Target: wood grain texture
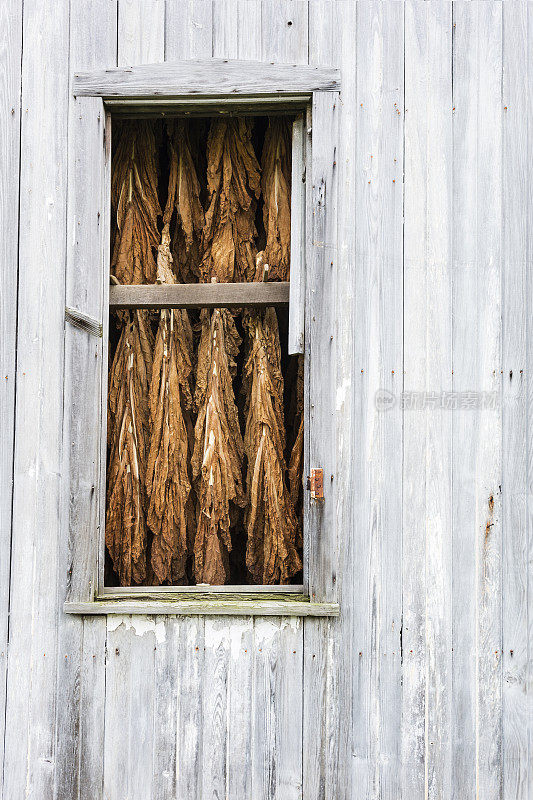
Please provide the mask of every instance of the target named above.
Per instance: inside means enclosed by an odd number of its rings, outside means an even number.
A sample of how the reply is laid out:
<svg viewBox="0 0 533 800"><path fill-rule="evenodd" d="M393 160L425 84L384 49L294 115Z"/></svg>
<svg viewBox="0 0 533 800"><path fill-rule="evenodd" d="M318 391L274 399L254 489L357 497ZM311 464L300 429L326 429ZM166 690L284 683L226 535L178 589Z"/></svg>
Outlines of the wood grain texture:
<svg viewBox="0 0 533 800"><path fill-rule="evenodd" d="M533 348L531 344L533 332L533 282L532 278L533 250L533 182L528 179L528 212L527 255L526 321L526 369L527 436L526 440L527 454L527 520L526 557L528 565L533 562L533 493L530 489L533 485ZM532 571L528 568L526 577L527 591L527 599L525 632L527 639L527 667L525 673L527 691L526 700L528 709L527 722L527 732L528 750L527 763L531 765L533 745L533 692L529 687L533 686L533 582ZM527 7L528 23L527 48L528 78L528 138L529 170L531 171L533 148L533 82L531 74L531 66L533 55L533 7L529 3ZM529 785L531 782L531 766L529 768ZM504 729L504 748L507 733ZM504 624L504 638L506 635L506 628ZM504 670L507 665L504 660Z"/></svg>
<svg viewBox="0 0 533 800"><path fill-rule="evenodd" d="M122 69L95 70L90 72L76 72L73 81L73 92L75 96L101 96L105 98L122 97L176 97L190 95L270 95L277 96L301 94L323 90L335 90L339 88L339 74L335 69L326 67L314 67L245 61L232 61L224 59L210 59L208 60L159 63Z"/></svg>
<svg viewBox="0 0 533 800"><path fill-rule="evenodd" d="M106 699L105 720L104 783L104 796L110 800L118 800L127 797L133 800L143 800L151 795L153 771L152 766L155 720L155 654L158 640L165 637L165 625L162 621L140 617L134 619L127 616L109 617L107 629Z"/></svg>
<svg viewBox="0 0 533 800"><path fill-rule="evenodd" d="M101 396L107 373L103 360L103 341L65 323L63 451L60 553L60 597L80 600L92 598L97 584L99 529L104 516L101 463L102 441L106 435L100 424ZM67 256L65 284L65 303L104 320L107 334L104 293L108 271L109 203L110 163L104 151L104 111L100 100L90 98L79 100L70 98L68 138L69 144L67 215ZM93 652L98 645L105 647L105 621L88 622L86 641L84 620L72 620L60 614L57 669L56 765L55 790L57 796L89 797L102 784L105 677L105 652ZM100 66L116 59L116 4L105 0L93 0L89 3L72 2L70 6L70 62L87 67ZM93 665L87 658L86 645L92 650ZM79 772L71 768L73 763L81 764Z"/></svg>
<svg viewBox="0 0 533 800"><path fill-rule="evenodd" d="M305 128L305 117L302 112L295 120L292 127L292 168L291 191L291 238L290 291L288 349L289 355L298 354L304 354L305 332L305 285L306 273L305 234L305 218L306 214L305 201L306 160L305 147L307 136Z"/></svg>
<svg viewBox="0 0 533 800"><path fill-rule="evenodd" d="M312 600L327 601L335 599L336 565L335 513L336 508L334 391L336 376L334 321L335 274L337 250L337 168L339 96L336 92L314 94L313 100L313 138L310 174L312 189L312 242L307 254L308 273L306 277L306 338L308 346L310 408L307 421L310 465L322 468L324 473L324 502L306 500L309 537L309 593Z"/></svg>
<svg viewBox="0 0 533 800"><path fill-rule="evenodd" d="M156 285L118 286L111 286L109 290L109 304L111 309L128 308L195 308L206 307L210 308L223 307L236 308L244 306L253 307L285 305L289 303L289 282L251 283Z"/></svg>
<svg viewBox="0 0 533 800"><path fill-rule="evenodd" d="M165 37L165 60L171 61L208 58L212 56L213 32L213 2L197 2L197 0L166 0Z"/></svg>
<svg viewBox="0 0 533 800"><path fill-rule="evenodd" d="M15 407L16 349L17 317L19 165L20 149L22 30L22 6L14 0L0 6L0 28L5 31L0 48L0 271L0 418L2 422L2 434L0 438L0 743L4 741L8 636L9 632L9 597L11 549Z"/></svg>
<svg viewBox="0 0 533 800"><path fill-rule="evenodd" d="M338 321L335 316L339 253L338 232L338 190L341 138L339 126L342 109L339 95L313 98L312 118L307 125L313 129L306 142L307 175L306 180L308 211L306 222L306 294L305 339L307 347L306 366L309 394L306 416L308 456L307 475L314 465L324 468L324 503L307 500L308 571L309 593L321 598L336 598L338 570L337 515L337 419L335 406L339 364L336 357ZM338 750L336 741L341 713L337 694L338 672L335 656L338 644L337 625L330 626L328 620L304 620L303 786L303 798L336 797L339 786L337 782ZM321 63L337 35L337 25L343 15L338 4L316 3L310 7L309 35L311 63Z"/></svg>
<svg viewBox="0 0 533 800"><path fill-rule="evenodd" d="M24 5L23 34L20 181L19 274L17 344L17 409L15 436L10 618L3 797L16 799L23 795L46 798L54 797L55 768L56 684L60 611L58 599L64 585L60 560L61 506L61 465L64 291L66 231L69 13L68 5L29 1Z"/></svg>
<svg viewBox="0 0 533 800"><path fill-rule="evenodd" d="M201 796L215 800L226 796L227 754L227 740L228 730L227 723L228 677L230 654L230 629L223 619L206 619L204 644L205 648L202 679L202 754L200 768Z"/></svg>
<svg viewBox="0 0 533 800"><path fill-rule="evenodd" d="M266 62L273 62L281 64L307 64L309 49L308 26L309 10L307 0L261 0L261 59ZM324 88L337 88L334 84ZM330 52L329 56L334 60L334 55Z"/></svg>
<svg viewBox="0 0 533 800"><path fill-rule="evenodd" d="M301 800L302 793L302 621L276 617L269 619L257 619L254 628L254 713L251 752L252 786L251 797L272 800Z"/></svg>
<svg viewBox="0 0 533 800"><path fill-rule="evenodd" d="M118 45L117 62L119 66L138 65L163 62L165 58L165 0L119 0L118 5L118 22L117 41Z"/></svg>
<svg viewBox="0 0 533 800"><path fill-rule="evenodd" d="M131 599L100 599L89 602L66 602L63 607L65 613L87 615L138 614L143 616L149 614L159 614L215 616L241 616L245 615L276 616L282 614L286 616L339 616L339 604L332 602L312 602L296 599L290 596L284 599L276 596L270 600L255 598L233 598L225 595L215 599L208 596L198 599L189 595L179 599L170 594L160 599L135 598Z"/></svg>
<svg viewBox="0 0 533 800"><path fill-rule="evenodd" d="M454 414L453 431L452 538L453 568L452 751L452 785L454 793L478 791L483 797L500 797L501 776L501 509L502 463L501 356L501 248L502 180L501 162L502 110L501 106L502 48L501 6L477 4L454 7L453 252L453 390L472 393L474 408L462 406ZM479 392L495 392L494 408L483 408Z"/></svg>
<svg viewBox="0 0 533 800"><path fill-rule="evenodd" d="M261 60L261 0L213 0L213 53L214 58Z"/></svg>
<svg viewBox="0 0 533 800"><path fill-rule="evenodd" d="M404 390L406 394L403 417L403 484L403 609L404 698L403 703L403 792L417 794L425 789L427 798L448 796L451 788L451 746L449 737L451 706L451 538L451 410L427 402L411 410L407 393L420 393L419 397L441 397L452 388L451 311L451 235L452 173L450 156L452 143L452 30L451 7L447 4L413 2L405 6L405 202L404 257Z"/></svg>
<svg viewBox="0 0 533 800"><path fill-rule="evenodd" d="M232 618L229 633L230 655L228 669L227 698L227 768L226 791L227 796L239 800L245 800L252 796L252 761L249 756L252 742L254 716L257 712L257 702L254 697L254 688L257 684L254 680L254 639L255 619L251 617Z"/></svg>
<svg viewBox="0 0 533 800"><path fill-rule="evenodd" d="M369 797L397 797L401 792L402 694L401 634L402 620L402 419L398 402L390 408L379 403L382 396L397 397L402 387L403 334L403 199L401 189L403 169L404 88L403 83L404 13L397 3L359 5L357 11L357 94L355 199L357 212L355 251L356 265L355 310L357 325L355 338L356 414L363 416L355 431L357 452L355 469L356 538L365 544L359 563L354 564L354 604L366 620L354 650L357 695L353 698L355 746L357 772ZM410 753L410 764L416 755Z"/></svg>
<svg viewBox="0 0 533 800"><path fill-rule="evenodd" d="M528 493L531 498L531 471L528 478L528 434L533 407L527 403L528 347L528 324L531 310L526 301L531 272L531 232L533 228L531 182L533 171L531 165L532 77L531 56L532 48L531 9L524 3L513 6L503 5L502 36L503 41L502 152L502 371L502 437L503 447L502 478L503 495L498 507L502 517L501 568L492 570L494 585L493 590L500 598L499 605L493 604L494 611L502 609L501 675L497 656L491 652L494 676L490 682L483 676L484 689L493 701L495 677L502 678L501 705L495 707L494 712L503 716L496 721L502 736L494 739L489 766L501 766L500 789L504 797L529 798L532 790L531 741L532 710L531 681L527 671L531 669L531 618L528 612L528 565L530 550L527 513ZM488 646L492 647L500 631L498 625ZM501 744L501 753L495 748Z"/></svg>
<svg viewBox="0 0 533 800"><path fill-rule="evenodd" d="M366 785L360 779L365 763L356 747L366 736L364 712L367 701L365 693L356 691L361 665L359 631L366 629L367 619L361 598L365 568L368 563L366 532L356 512L358 501L358 473L360 441L356 436L361 421L355 412L361 375L355 356L355 344L363 319L355 313L356 294L363 292L362 285L357 286L356 233L358 218L356 203L356 177L357 163L356 138L358 119L357 110L357 2L337 2L332 10L327 2L310 6L310 37L317 45L316 57L325 58L323 50L330 49L336 53L343 80L340 102L338 173L339 198L337 214L338 238L335 309L335 326L337 370L335 392L336 439L336 528L338 557L337 584L340 618L332 623L312 620L305 621L306 662L304 666L307 686L307 670L316 669L325 659L329 666L325 675L328 689L326 726L323 735L324 760L323 777L326 798L349 800ZM322 628L326 636L325 655L317 662L314 651L307 647L310 627ZM310 797L320 796L321 781L314 779L317 790ZM307 763L314 769L310 756ZM314 640L323 633L319 630Z"/></svg>

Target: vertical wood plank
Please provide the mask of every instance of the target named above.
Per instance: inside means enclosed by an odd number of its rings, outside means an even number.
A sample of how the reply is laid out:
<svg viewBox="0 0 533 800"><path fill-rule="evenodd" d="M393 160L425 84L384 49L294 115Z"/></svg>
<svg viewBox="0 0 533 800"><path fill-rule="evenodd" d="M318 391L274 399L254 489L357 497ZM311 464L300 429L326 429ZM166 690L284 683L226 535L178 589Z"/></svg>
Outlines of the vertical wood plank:
<svg viewBox="0 0 533 800"><path fill-rule="evenodd" d="M353 565L354 602L356 609L354 652L353 743L353 791L358 785L367 797L401 797L401 667L402 583L402 422L399 402L383 405L382 398L398 398L402 386L403 262L403 60L404 56L403 7L396 3L357 4L357 87L355 205L357 212L355 236L356 277L355 292L354 372L356 377L353 419L355 447L354 482L354 535L359 556Z"/></svg>
<svg viewBox="0 0 533 800"><path fill-rule="evenodd" d="M305 147L307 136L305 128L305 114L299 114L292 124L292 159L291 196L291 248L288 351L289 355L304 354L305 324L305 271L306 267L305 250L305 217L306 213L305 204L305 174L306 168Z"/></svg>
<svg viewBox="0 0 533 800"><path fill-rule="evenodd" d="M284 63L306 64L308 60L308 5L307 0L262 0L261 24L262 28L262 51L261 60Z"/></svg>
<svg viewBox="0 0 533 800"><path fill-rule="evenodd" d="M105 697L106 690L105 679L106 646L107 630L106 619L93 617L83 620L83 651L81 661L79 679L80 686L79 717L73 707L69 706L69 712L72 716L75 724L79 724L79 735L78 762L72 761L64 765L63 769L73 772L79 768L79 800L93 800L101 795L103 787ZM58 792L58 800L61 796Z"/></svg>
<svg viewBox="0 0 533 800"><path fill-rule="evenodd" d="M503 571L500 588L503 594L503 630L502 653L503 665L502 750L503 772L500 789L505 797L527 800L531 793L531 759L528 726L533 718L531 699L528 695L528 661L531 632L528 628L528 559L527 498L528 494L527 455L528 418L526 365L528 309L526 301L528 284L528 235L533 227L531 220L531 116L531 47L528 26L528 4L503 4L503 192L502 293L503 447L502 513L503 536Z"/></svg>
<svg viewBox="0 0 533 800"><path fill-rule="evenodd" d="M212 617L205 620L205 653L203 669L202 691L203 717L202 731L201 794L202 800L217 800L226 796L227 744L227 731L228 675L231 644L229 626L223 618Z"/></svg>
<svg viewBox="0 0 533 800"><path fill-rule="evenodd" d="M100 455L105 434L100 423L100 400L107 373L103 361L103 342L66 324L65 329L65 352L63 449L62 524L59 554L59 589L60 605L67 598L92 599L96 590L100 522L104 517L105 490L101 485ZM67 256L65 304L106 321L104 290L108 274L110 161L106 156L104 138L105 115L100 99L70 97L68 147L69 151L67 217ZM86 794L102 786L105 673L105 653L94 654L94 669L89 669L90 685L84 685L88 666L84 653L84 620L59 616L55 796L62 797ZM116 2L93 0L89 3L72 2L70 6L70 64L78 68L114 65L116 60ZM98 624L88 622L88 637L105 647L105 619ZM95 675L97 665L102 669L102 675ZM86 719L81 721L82 702ZM100 759L95 752L100 746Z"/></svg>
<svg viewBox="0 0 533 800"><path fill-rule="evenodd" d="M356 261L356 151L357 87L357 2L337 2L331 18L321 36L317 36L317 17L326 21L330 4L310 5L310 41L329 41L342 75L339 132L339 199L337 217L338 241L335 302L337 370L335 392L337 480L336 525L338 569L337 591L341 610L341 618L328 626L330 670L335 670L336 687L330 683L331 698L328 702L328 726L326 730L326 745L333 754L326 762L326 797L342 800L350 800L365 784L351 779L360 766L360 753L353 748L353 728L364 739L364 706L366 699L355 691L358 672L360 631L366 627L366 620L361 612L361 581L367 561L366 557L367 537L357 525L355 513L356 489L355 392L357 373L355 357L355 337L361 320L354 316L357 272ZM306 653L306 670L313 665L312 653ZM310 53L310 60L316 58L313 48ZM325 53L323 61L332 59Z"/></svg>
<svg viewBox="0 0 533 800"><path fill-rule="evenodd" d="M311 597L336 597L338 547L336 537L337 494L335 389L338 363L335 358L337 343L337 324L335 312L338 267L337 226L337 192L340 154L339 119L341 115L340 96L335 92L323 97L313 97L312 134L306 143L307 174L306 181L308 212L306 223L307 252L305 339L307 345L306 372L309 389L309 397L306 413L308 465L323 467L325 503L311 503L307 492L308 584ZM305 620L304 641L303 798L337 797L339 787L337 783L338 754L336 741L340 712L338 698L337 625L331 626L328 620ZM309 63L314 64L331 63L333 43L337 41L339 4L317 2L309 5Z"/></svg>
<svg viewBox="0 0 533 800"><path fill-rule="evenodd" d="M127 66L148 63L159 63L165 61L165 0L120 0L118 4L118 66Z"/></svg>
<svg viewBox="0 0 533 800"><path fill-rule="evenodd" d="M177 783L177 757L176 746L177 738L178 706L183 697L183 688L179 683L179 671L182 654L180 644L180 619L175 617L157 617L156 625L162 626L163 635L156 639L154 655L155 660L154 679L154 716L151 800L165 800L176 797ZM145 758L150 756L146 753Z"/></svg>
<svg viewBox="0 0 533 800"><path fill-rule="evenodd" d="M54 796L56 691L56 660L58 644L58 548L60 520L64 286L66 230L69 13L68 5L28 0L24 5L23 34L20 180L18 321L17 328L17 411L15 434L10 623L3 797L11 800L22 796L45 797Z"/></svg>
<svg viewBox="0 0 533 800"><path fill-rule="evenodd" d="M213 8L211 0L170 0L166 0L165 41L165 61L207 58L212 57Z"/></svg>
<svg viewBox="0 0 533 800"><path fill-rule="evenodd" d="M129 665L131 658L129 631L126 626L130 617L108 617L107 638L105 715L104 773L104 797L114 800L126 796L129 788L129 765L130 685L130 669Z"/></svg>
<svg viewBox="0 0 533 800"><path fill-rule="evenodd" d="M310 182L310 239L307 243L306 308L306 328L305 337L307 344L306 373L308 377L309 397L306 418L309 466L321 466L324 476L324 502L311 501L308 492L305 499L308 558L308 578L309 592L312 599L329 600L336 598L337 563L336 518L336 453L335 384L336 380L334 304L335 300L337 259L337 179L339 95L336 91L313 95L311 164L308 174ZM303 748L305 755L303 781L304 797L320 797L321 787L329 771L327 744L330 716L335 707L325 689L333 675L334 664L328 664L328 651L330 626L327 620L305 620ZM324 667L317 675L316 666L320 664Z"/></svg>
<svg viewBox="0 0 533 800"><path fill-rule="evenodd" d="M179 695L176 751L176 794L177 798L202 797L202 734L204 729L202 687L205 654L204 633L204 617L187 617L179 619L180 657L178 677Z"/></svg>
<svg viewBox="0 0 533 800"><path fill-rule="evenodd" d="M251 761L252 773L252 797L264 800L302 800L302 792L302 621L295 618L256 618L254 630L254 671L253 726Z"/></svg>
<svg viewBox="0 0 533 800"><path fill-rule="evenodd" d="M227 796L239 800L246 800L252 796L252 774L251 753L253 700L254 619L249 618L235 618L231 620L229 633L230 641L230 654L228 676L227 729L227 777L226 790Z"/></svg>
<svg viewBox="0 0 533 800"><path fill-rule="evenodd" d="M2 745L2 764L4 736L9 616L9 595L11 552L15 403L18 258L20 133L21 107L22 13L21 4L13 0L0 5L0 29L4 31L0 53L0 216L1 223L0 242L0 417L3 431L0 441L0 741Z"/></svg>
<svg viewBox="0 0 533 800"><path fill-rule="evenodd" d="M335 596L336 569L335 560L336 547L335 532L335 427L333 389L336 377L334 319L335 277L337 249L337 162L339 99L338 92L314 93L312 114L313 136L310 176L312 184L312 207L313 221L311 250L307 255L309 270L306 281L307 329L310 409L308 418L309 462L322 468L324 473L324 502L306 500L309 531L309 590L311 598L320 601L332 600Z"/></svg>
<svg viewBox="0 0 533 800"><path fill-rule="evenodd" d="M453 389L462 401L453 418L453 524L452 541L453 561L452 758L452 789L454 798L476 793L485 798L501 797L501 488L502 484L501 421L501 179L502 114L501 99L502 63L502 4L474 3L454 6L453 163ZM484 407L482 392L495 392L494 408Z"/></svg>
<svg viewBox="0 0 533 800"><path fill-rule="evenodd" d="M261 60L261 0L213 0L213 56L223 58Z"/></svg>
<svg viewBox="0 0 533 800"><path fill-rule="evenodd" d="M533 182L529 177L528 182L528 215L526 281L527 285L526 304L526 354L527 388L526 400L527 404L527 436L526 440L527 456L526 468L527 472L527 522L526 557L528 565L533 563L533 349L531 345L533 333ZM533 576L528 568L526 580L527 589L526 626L526 633L528 641L525 678L528 689L526 700L528 706L527 725L527 737L528 747L527 762L530 766L533 758L533 693L531 689L533 682ZM530 172L533 161L533 84L531 63L533 58L533 6L528 2L527 7L528 25L527 48L528 78L528 163ZM528 766L529 774L526 779L530 787L532 767ZM504 737L508 736L504 728ZM504 624L504 638L506 629ZM532 793L528 787L530 797Z"/></svg>
<svg viewBox="0 0 533 800"><path fill-rule="evenodd" d="M403 746L404 796L425 790L427 798L450 796L451 752L449 735L451 714L451 526L451 407L443 401L452 384L451 319L451 280L452 28L450 3L408 3L405 9L405 177L404 282L404 441L403 546L404 576L403 656L404 660Z"/></svg>
<svg viewBox="0 0 533 800"><path fill-rule="evenodd" d="M161 619L141 616L123 617L117 615L108 618L107 637L106 701L104 771L104 796L110 800L122 800L127 797L131 800L144 800L152 795L155 713L155 650L159 639L164 640L166 636L165 622Z"/></svg>

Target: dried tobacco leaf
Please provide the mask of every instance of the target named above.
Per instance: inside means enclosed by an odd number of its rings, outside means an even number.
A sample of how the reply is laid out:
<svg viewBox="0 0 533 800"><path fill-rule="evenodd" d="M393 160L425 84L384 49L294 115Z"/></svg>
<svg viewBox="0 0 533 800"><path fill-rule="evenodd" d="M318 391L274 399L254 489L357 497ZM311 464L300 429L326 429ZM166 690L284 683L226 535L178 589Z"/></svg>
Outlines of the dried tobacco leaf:
<svg viewBox="0 0 533 800"><path fill-rule="evenodd" d="M274 309L268 308L263 311L247 312L243 320L249 335L248 353L244 370L248 394L246 426L244 441L248 461L247 488L249 505L246 516L247 540L246 562L253 581L260 584L288 583L291 577L303 567L297 548L300 537L298 523L286 481L285 446L285 432L283 412L283 377L281 371L281 352L277 319Z"/></svg>
<svg viewBox="0 0 533 800"><path fill-rule="evenodd" d="M189 122L182 119L167 123L170 155L170 168L168 196L163 222L170 223L172 216L176 211L176 226L174 232L172 248L175 274L181 282L197 282L200 272L202 231L204 226L204 213L200 200L200 187L192 154L189 136Z"/></svg>
<svg viewBox="0 0 533 800"><path fill-rule="evenodd" d="M290 218L291 182L291 132L290 123L282 117L271 117L266 131L261 162L262 171L261 184L264 199L263 218L267 239L264 255L264 261L269 267L269 280L289 281L290 265Z"/></svg>
<svg viewBox="0 0 533 800"><path fill-rule="evenodd" d="M185 571L187 554L187 505L190 489L187 460L188 452L188 439L184 410L193 407L190 383L192 370L192 331L186 310L162 310L155 345L149 398L151 439L146 471L146 487L148 499L147 523L153 534L151 561L155 582L160 583L167 581L183 583L186 577ZM159 283L174 283L168 221L163 230L157 265Z"/></svg>
<svg viewBox="0 0 533 800"><path fill-rule="evenodd" d="M144 481L148 440L148 390L152 367L153 335L144 312L124 312L122 319L122 331L112 364L109 377L108 412L108 433L109 459L107 488L106 545L122 586L143 582L146 576L146 528L145 517L146 499Z"/></svg>
<svg viewBox="0 0 533 800"><path fill-rule="evenodd" d="M203 309L201 316L201 335L198 356L197 381L195 399L198 414L195 430L195 447L191 463L198 496L199 516L194 549L194 572L197 583L222 584L229 579L229 565L228 554L232 546L230 533L232 505L242 506L245 502L242 480L243 443L234 398L232 380L236 370L235 360L241 341L232 316L227 309L216 309L211 313Z"/></svg>
<svg viewBox="0 0 533 800"><path fill-rule="evenodd" d="M118 233L115 238L111 263L112 272L120 284L154 283L156 277L156 263L154 254L159 242L157 220L161 212L157 195L157 177L156 150L154 128L151 122L125 121L113 158L111 194L113 211L116 215Z"/></svg>
<svg viewBox="0 0 533 800"><path fill-rule="evenodd" d="M208 281L215 277L220 282L244 281L252 279L255 272L255 221L256 200L260 195L260 170L251 139L252 124L243 117L213 120L209 133L207 149L207 177L209 196L209 205L206 213L204 233L204 255L201 268L203 279Z"/></svg>

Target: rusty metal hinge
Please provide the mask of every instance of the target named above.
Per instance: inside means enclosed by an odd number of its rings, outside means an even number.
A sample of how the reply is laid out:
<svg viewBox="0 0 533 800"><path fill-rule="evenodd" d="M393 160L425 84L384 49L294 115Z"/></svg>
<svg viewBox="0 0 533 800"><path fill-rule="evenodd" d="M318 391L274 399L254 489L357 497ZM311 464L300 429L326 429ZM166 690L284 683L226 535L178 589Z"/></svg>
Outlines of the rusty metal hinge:
<svg viewBox="0 0 533 800"><path fill-rule="evenodd" d="M323 481L323 469L319 468L311 468L311 474L307 479L307 488L311 493L311 499L322 501L324 500Z"/></svg>

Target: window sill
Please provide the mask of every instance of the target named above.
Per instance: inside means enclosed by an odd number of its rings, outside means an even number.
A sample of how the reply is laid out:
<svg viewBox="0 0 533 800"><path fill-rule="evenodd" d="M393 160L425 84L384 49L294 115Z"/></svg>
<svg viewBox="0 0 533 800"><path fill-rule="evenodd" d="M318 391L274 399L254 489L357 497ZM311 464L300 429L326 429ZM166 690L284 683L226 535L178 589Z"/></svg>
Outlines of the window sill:
<svg viewBox="0 0 533 800"><path fill-rule="evenodd" d="M212 592L204 594L197 594L193 597L189 594L169 593L164 596L149 594L133 598L108 597L98 598L91 602L65 602L64 613L84 615L132 614L147 615L215 615L240 616L303 616L318 617L339 616L339 605L335 603L325 603L311 602L305 595L285 594L280 593L273 596L262 594L216 594Z"/></svg>

